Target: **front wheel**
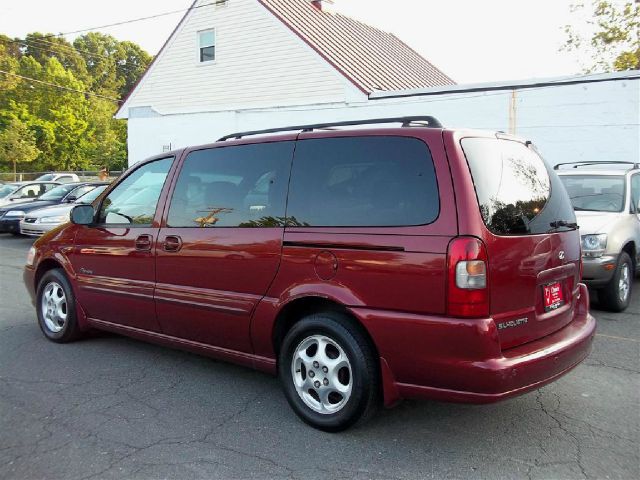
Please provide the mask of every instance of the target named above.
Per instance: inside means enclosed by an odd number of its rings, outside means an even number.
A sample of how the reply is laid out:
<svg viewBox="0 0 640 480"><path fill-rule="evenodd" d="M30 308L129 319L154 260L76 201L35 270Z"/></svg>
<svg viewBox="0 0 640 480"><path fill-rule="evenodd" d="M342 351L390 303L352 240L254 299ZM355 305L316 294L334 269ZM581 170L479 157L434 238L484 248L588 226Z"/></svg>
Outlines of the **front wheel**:
<svg viewBox="0 0 640 480"><path fill-rule="evenodd" d="M43 333L49 340L59 343L66 343L77 339L81 333L77 323L74 295L69 282L63 271L59 269L53 269L44 274L38 285L36 306L39 325Z"/></svg>
<svg viewBox="0 0 640 480"><path fill-rule="evenodd" d="M614 312L622 312L629 306L633 281L633 264L630 257L626 252L622 252L619 257L618 263L616 269L612 278L608 285L599 292L599 296L600 302L605 309Z"/></svg>
<svg viewBox="0 0 640 480"><path fill-rule="evenodd" d="M336 313L330 312L309 316L294 325L284 338L279 358L279 373L287 400L298 416L308 424L322 430L334 432L343 430L369 417L378 405L379 377L376 355L368 340L350 318Z"/></svg>

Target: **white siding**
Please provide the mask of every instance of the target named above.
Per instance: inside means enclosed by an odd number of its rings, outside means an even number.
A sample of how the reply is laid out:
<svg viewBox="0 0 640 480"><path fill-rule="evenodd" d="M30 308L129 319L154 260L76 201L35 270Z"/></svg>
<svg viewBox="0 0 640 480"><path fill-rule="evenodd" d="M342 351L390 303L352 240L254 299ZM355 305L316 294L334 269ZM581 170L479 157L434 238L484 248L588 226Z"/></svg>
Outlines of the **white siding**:
<svg viewBox="0 0 640 480"><path fill-rule="evenodd" d="M255 0L229 0L227 7L206 6L192 10L119 114L119 118L126 118L130 107L150 107L162 115L189 112L199 112L298 104L341 102L353 95L354 86L346 82L344 77ZM198 57L197 32L214 28L216 32L216 62L200 64ZM198 4L210 4L212 0L200 0Z"/></svg>

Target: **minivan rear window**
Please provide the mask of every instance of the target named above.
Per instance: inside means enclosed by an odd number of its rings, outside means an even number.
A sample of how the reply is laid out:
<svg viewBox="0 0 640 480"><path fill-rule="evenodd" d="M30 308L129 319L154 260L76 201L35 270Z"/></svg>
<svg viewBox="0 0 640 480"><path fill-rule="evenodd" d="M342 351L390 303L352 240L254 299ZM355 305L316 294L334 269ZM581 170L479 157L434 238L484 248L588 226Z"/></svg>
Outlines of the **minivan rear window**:
<svg viewBox="0 0 640 480"><path fill-rule="evenodd" d="M429 149L423 141L410 137L373 136L369 137L347 137L299 140L296 146L287 211L288 225L330 227L371 227L424 225L433 222L439 215L440 204L434 164Z"/></svg>
<svg viewBox="0 0 640 480"><path fill-rule="evenodd" d="M488 229L498 235L519 235L548 233L557 229L558 222L575 223L575 215L563 186L557 176L545 163L535 150L520 142L500 139L484 138L465 138L461 142L472 176L482 217Z"/></svg>

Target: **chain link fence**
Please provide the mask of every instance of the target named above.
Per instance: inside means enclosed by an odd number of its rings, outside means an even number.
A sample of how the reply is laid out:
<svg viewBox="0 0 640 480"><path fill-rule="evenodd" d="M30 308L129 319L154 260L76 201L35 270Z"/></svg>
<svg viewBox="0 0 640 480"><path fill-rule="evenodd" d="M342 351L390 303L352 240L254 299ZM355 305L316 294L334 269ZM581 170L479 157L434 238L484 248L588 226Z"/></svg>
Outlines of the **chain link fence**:
<svg viewBox="0 0 640 480"><path fill-rule="evenodd" d="M95 181L99 180L99 170L93 171L67 171L45 172L19 172L15 173L11 172L0 172L0 182L8 183L9 182L32 181L43 175L51 173L62 174L75 174L79 177L80 181ZM113 180L122 174L122 171L110 171L108 180Z"/></svg>

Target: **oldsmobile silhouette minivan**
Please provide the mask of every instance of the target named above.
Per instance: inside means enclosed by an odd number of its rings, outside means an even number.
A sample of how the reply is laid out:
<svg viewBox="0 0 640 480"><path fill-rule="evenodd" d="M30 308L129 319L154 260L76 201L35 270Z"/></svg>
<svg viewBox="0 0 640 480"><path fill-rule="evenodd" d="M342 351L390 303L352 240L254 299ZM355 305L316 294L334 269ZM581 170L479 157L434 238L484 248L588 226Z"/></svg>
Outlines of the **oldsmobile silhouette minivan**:
<svg viewBox="0 0 640 480"><path fill-rule="evenodd" d="M380 403L389 407L405 397L476 403L493 402L534 390L568 372L588 356L595 330L586 287L581 282L581 244L573 209L563 185L529 142L500 133L446 129L432 116L302 126L233 134L213 144L166 153L137 164L90 205L75 206L71 221L40 238L29 253L24 275L44 335L54 342L67 343L96 328L219 358L278 375L291 408L307 423L323 430L340 431L369 416ZM344 129L352 125L376 125L364 128Z"/></svg>

